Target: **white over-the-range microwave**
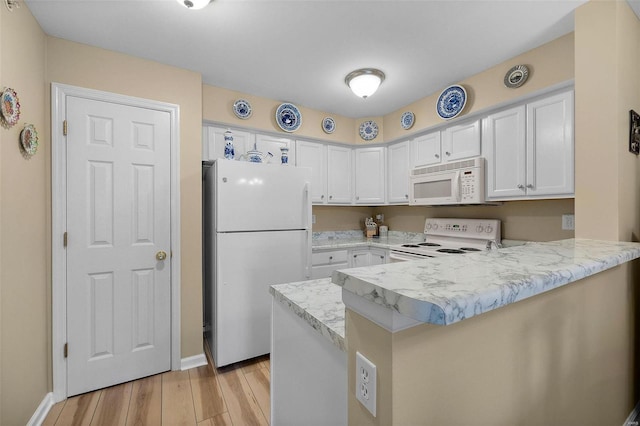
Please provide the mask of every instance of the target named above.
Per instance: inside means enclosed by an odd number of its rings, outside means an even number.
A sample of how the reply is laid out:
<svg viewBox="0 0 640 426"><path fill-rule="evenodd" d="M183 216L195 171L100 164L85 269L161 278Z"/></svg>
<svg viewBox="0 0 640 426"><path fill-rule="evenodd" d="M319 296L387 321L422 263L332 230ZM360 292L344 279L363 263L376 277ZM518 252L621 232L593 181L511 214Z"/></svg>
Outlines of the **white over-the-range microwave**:
<svg viewBox="0 0 640 426"><path fill-rule="evenodd" d="M471 159L430 166L425 166L412 169L409 176L410 188L409 205L428 205L485 204L485 185L484 158L477 157Z"/></svg>

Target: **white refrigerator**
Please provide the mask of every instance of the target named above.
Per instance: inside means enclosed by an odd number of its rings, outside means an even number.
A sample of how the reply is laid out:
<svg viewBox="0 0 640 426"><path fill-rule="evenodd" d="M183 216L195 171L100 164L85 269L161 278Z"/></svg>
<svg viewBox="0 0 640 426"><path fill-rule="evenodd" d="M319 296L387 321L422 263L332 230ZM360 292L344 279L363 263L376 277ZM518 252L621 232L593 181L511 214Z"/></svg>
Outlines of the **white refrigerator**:
<svg viewBox="0 0 640 426"><path fill-rule="evenodd" d="M270 353L271 297L269 291L269 285L306 280L310 278L311 256L311 232L310 169L272 164L262 164L219 159L211 162L203 162L203 225L204 235L203 268L204 314L205 332L215 364L219 367L265 354Z"/></svg>

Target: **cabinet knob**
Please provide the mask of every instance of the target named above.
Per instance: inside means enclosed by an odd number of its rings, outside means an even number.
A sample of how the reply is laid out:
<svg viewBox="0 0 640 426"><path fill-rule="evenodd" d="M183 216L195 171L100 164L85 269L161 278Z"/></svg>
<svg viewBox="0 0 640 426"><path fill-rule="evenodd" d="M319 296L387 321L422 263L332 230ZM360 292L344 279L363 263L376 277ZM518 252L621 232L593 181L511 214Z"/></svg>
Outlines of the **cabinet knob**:
<svg viewBox="0 0 640 426"><path fill-rule="evenodd" d="M356 196L356 200L359 200L361 198L358 196Z"/></svg>
<svg viewBox="0 0 640 426"><path fill-rule="evenodd" d="M333 256L331 256L330 255L329 260L332 260L333 258Z"/></svg>
<svg viewBox="0 0 640 426"><path fill-rule="evenodd" d="M324 199L325 196L323 195L322 194L320 198L323 199Z"/></svg>
<svg viewBox="0 0 640 426"><path fill-rule="evenodd" d="M435 154L435 158L440 158L440 155L439 154Z"/></svg>
<svg viewBox="0 0 640 426"><path fill-rule="evenodd" d="M331 194L329 197L329 199L332 199L333 198Z"/></svg>
<svg viewBox="0 0 640 426"><path fill-rule="evenodd" d="M524 190L524 186L522 184L518 184L517 187L519 189Z"/></svg>
<svg viewBox="0 0 640 426"><path fill-rule="evenodd" d="M446 155L449 156L452 154L449 152L445 152Z"/></svg>
<svg viewBox="0 0 640 426"><path fill-rule="evenodd" d="M405 198L408 199L408 194L405 194Z"/></svg>
<svg viewBox="0 0 640 426"><path fill-rule="evenodd" d="M530 189L533 189L533 185L531 184L527 184L526 187Z"/></svg>

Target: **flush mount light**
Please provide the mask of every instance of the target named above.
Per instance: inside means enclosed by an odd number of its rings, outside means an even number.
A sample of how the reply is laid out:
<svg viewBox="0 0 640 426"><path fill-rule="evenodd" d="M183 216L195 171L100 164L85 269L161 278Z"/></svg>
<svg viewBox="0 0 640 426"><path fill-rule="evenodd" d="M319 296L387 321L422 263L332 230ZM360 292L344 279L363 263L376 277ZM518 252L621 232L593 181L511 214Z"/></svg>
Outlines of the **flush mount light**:
<svg viewBox="0 0 640 426"><path fill-rule="evenodd" d="M195 9L193 10L201 9L207 6L211 1L212 0L177 0L178 3L182 5L188 9Z"/></svg>
<svg viewBox="0 0 640 426"><path fill-rule="evenodd" d="M5 4L7 8L9 11L13 11L15 9L20 8L20 4L19 4L18 0L5 0Z"/></svg>
<svg viewBox="0 0 640 426"><path fill-rule="evenodd" d="M382 82L385 78L385 74L381 70L370 68L365 68L356 70L348 74L345 79L345 82L357 96L364 98L368 97L375 93Z"/></svg>

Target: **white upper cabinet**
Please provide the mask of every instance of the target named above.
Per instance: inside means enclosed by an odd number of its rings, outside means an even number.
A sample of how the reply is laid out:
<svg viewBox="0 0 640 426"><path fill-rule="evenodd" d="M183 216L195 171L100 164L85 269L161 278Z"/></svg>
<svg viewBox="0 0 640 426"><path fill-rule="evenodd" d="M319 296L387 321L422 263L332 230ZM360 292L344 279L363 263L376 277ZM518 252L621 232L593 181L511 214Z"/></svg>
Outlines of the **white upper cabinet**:
<svg viewBox="0 0 640 426"><path fill-rule="evenodd" d="M385 204L385 188L386 172L385 147L369 147L365 148L357 148L354 150L355 154L355 204Z"/></svg>
<svg viewBox="0 0 640 426"><path fill-rule="evenodd" d="M449 127L442 132L442 157L445 162L453 161L473 157L479 156L481 151L481 132L480 119L470 122Z"/></svg>
<svg viewBox="0 0 640 426"><path fill-rule="evenodd" d="M224 158L224 149L225 145L224 134L228 129L226 128L203 125L202 154L202 161L214 160L220 158ZM235 130L231 130L233 137L233 142L235 154L235 158L237 159L249 149L253 142L253 135L248 132Z"/></svg>
<svg viewBox="0 0 640 426"><path fill-rule="evenodd" d="M327 146L323 144L319 143L297 140L296 143L296 159L295 164L299 167L307 167L311 168L311 195L312 203L321 204L326 201L327 187Z"/></svg>
<svg viewBox="0 0 640 426"><path fill-rule="evenodd" d="M395 143L387 147L388 173L388 179L387 183L388 193L387 201L390 203L408 203L409 180L410 160L410 151L408 142Z"/></svg>
<svg viewBox="0 0 640 426"><path fill-rule="evenodd" d="M411 148L410 157L411 155L410 168L412 168L440 163L442 159L441 150L441 131L437 131L415 138L410 142Z"/></svg>
<svg viewBox="0 0 640 426"><path fill-rule="evenodd" d="M527 105L527 191L530 196L574 194L574 138L573 133L574 123L573 90L546 98Z"/></svg>
<svg viewBox="0 0 640 426"><path fill-rule="evenodd" d="M331 204L352 204L353 180L352 152L351 148L332 145L327 145L327 189L328 197L327 202Z"/></svg>
<svg viewBox="0 0 640 426"><path fill-rule="evenodd" d="M504 197L522 197L526 180L526 107L523 105L490 115L484 120L483 148L487 163L486 171L487 185L487 198Z"/></svg>
<svg viewBox="0 0 640 426"><path fill-rule="evenodd" d="M574 196L574 150L573 127L573 90L554 95L520 106L489 115L484 122L483 136L484 152L487 162L487 198L496 200L501 199L529 199L568 196Z"/></svg>
<svg viewBox="0 0 640 426"><path fill-rule="evenodd" d="M263 158L263 162L280 164L282 153L281 148L288 148L288 163L295 166L294 159L296 158L295 145L291 139L268 135L256 134L255 137L255 144L258 151L262 152ZM253 145L252 147L247 147L247 150L253 149Z"/></svg>

